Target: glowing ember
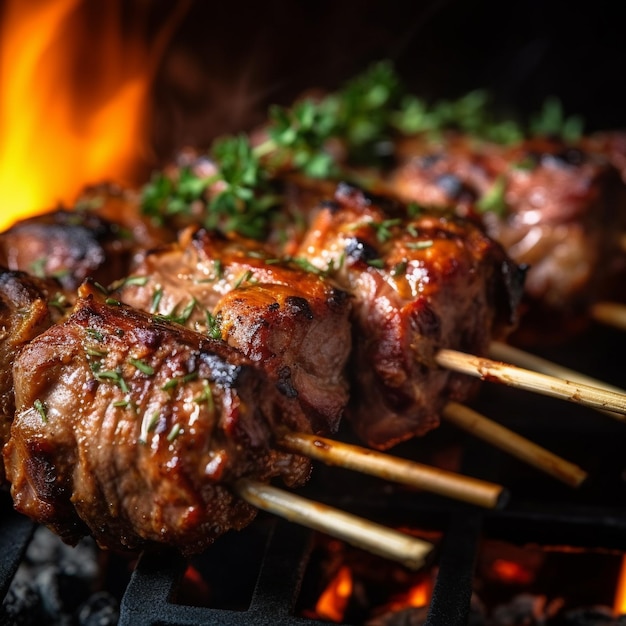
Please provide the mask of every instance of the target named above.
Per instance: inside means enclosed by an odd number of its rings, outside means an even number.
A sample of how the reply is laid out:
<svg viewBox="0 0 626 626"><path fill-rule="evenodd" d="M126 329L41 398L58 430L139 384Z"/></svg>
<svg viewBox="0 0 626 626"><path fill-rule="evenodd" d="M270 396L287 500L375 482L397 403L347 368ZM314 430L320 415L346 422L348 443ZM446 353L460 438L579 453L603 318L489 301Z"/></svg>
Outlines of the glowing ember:
<svg viewBox="0 0 626 626"><path fill-rule="evenodd" d="M492 565L494 575L503 582L510 584L521 584L525 585L533 582L534 578L533 572L525 568L520 564L514 561L503 559L495 559Z"/></svg>
<svg viewBox="0 0 626 626"><path fill-rule="evenodd" d="M425 580L411 587L411 588L400 596L395 596L386 608L390 611L396 611L410 607L418 608L427 606L430 601L432 590L432 584L430 580Z"/></svg>
<svg viewBox="0 0 626 626"><path fill-rule="evenodd" d="M165 20L166 26L151 38L144 33L149 3L134 3L130 15L122 2L83 3L78 0L41 0L34 2L7 0L0 16L0 75L3 81L0 96L0 195L2 206L0 229L5 229L17 219L53 208L58 203L71 204L85 185L111 180L124 184L132 184L145 157L150 86L165 45L187 8L187 3L174 3L175 13Z"/></svg>
<svg viewBox="0 0 626 626"><path fill-rule="evenodd" d="M336 622L341 622L346 611L347 606L353 590L353 582L351 573L348 567L342 566L321 595L316 605L315 611L321 618Z"/></svg>

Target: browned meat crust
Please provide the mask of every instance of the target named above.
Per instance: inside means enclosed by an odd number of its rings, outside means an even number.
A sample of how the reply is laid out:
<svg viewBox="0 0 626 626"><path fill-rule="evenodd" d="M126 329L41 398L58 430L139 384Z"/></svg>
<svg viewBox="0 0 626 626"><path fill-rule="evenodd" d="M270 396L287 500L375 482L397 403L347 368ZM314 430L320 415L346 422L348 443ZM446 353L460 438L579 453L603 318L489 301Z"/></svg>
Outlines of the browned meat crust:
<svg viewBox="0 0 626 626"><path fill-rule="evenodd" d="M73 543L89 531L104 548L133 549L149 544L168 544L189 553L201 550L227 530L241 528L252 520L256 510L229 492L229 483L243 476L264 480L280 475L289 485L301 484L308 477L310 461L272 449L273 433L280 428L281 419L278 395L261 371L235 348L118 303L108 303L92 288L85 286L70 317L31 340L17 356L13 372L16 410L9 441L4 450L6 472L16 509L55 530L65 541Z"/></svg>
<svg viewBox="0 0 626 626"><path fill-rule="evenodd" d="M127 273L132 254L131 241L118 225L90 212L60 209L20 221L0 235L0 263L12 270L20 270L37 276L56 278L67 291L75 291L85 278L92 278L104 285Z"/></svg>
<svg viewBox="0 0 626 626"><path fill-rule="evenodd" d="M516 323L516 312L523 281L522 272L507 256L500 245L487 237L480 228L467 221L449 214L422 213L410 218L401 212L385 212L377 200L350 186L340 185L337 191L335 207L320 212L298 254L333 277L353 296L353 322L352 389L348 416L359 437L375 448L386 448L415 435L421 435L438 426L441 407L450 400L467 400L476 384L467 378L438 368L434 360L435 352L444 347L460 349L475 354L484 354L492 339L503 338Z"/></svg>
<svg viewBox="0 0 626 626"><path fill-rule="evenodd" d="M350 300L345 292L319 274L305 271L292 263L281 261L257 242L238 238L229 240L202 229L187 229L176 244L148 253L129 279L124 281L118 292L120 299L137 308L172 317L192 328L205 332L214 331L264 369L282 396L286 424L295 430L320 433L335 432L348 400L348 385L345 370L351 348Z"/></svg>

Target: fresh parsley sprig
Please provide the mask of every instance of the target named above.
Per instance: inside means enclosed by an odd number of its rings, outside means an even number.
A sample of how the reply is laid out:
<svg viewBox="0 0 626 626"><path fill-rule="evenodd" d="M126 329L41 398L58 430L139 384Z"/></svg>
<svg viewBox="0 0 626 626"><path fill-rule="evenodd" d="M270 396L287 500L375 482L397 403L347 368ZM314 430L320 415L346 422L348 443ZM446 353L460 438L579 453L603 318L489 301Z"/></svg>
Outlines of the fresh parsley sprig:
<svg viewBox="0 0 626 626"><path fill-rule="evenodd" d="M188 217L198 217L206 228L235 232L254 238L261 238L267 229L269 214L278 204L278 197L272 190L268 173L255 153L249 139L243 135L218 139L213 145L210 156L216 165L216 173L210 176L200 176L188 167L181 168L176 175L167 175L162 172L156 173L142 191L141 205L143 213L151 216L163 223L177 216Z"/></svg>
<svg viewBox="0 0 626 626"><path fill-rule="evenodd" d="M266 235L281 200L272 181L277 171L296 170L312 178L339 177L343 163L338 162L333 144L340 144L346 163L353 164L375 163L392 152L392 141L399 135L436 134L449 129L455 129L481 139L503 144L516 142L531 134L547 134L573 140L582 133L582 120L577 117L565 117L559 102L553 98L547 100L542 112L525 125L514 119L497 119L487 90L474 90L458 98L431 103L410 93L389 61L380 61L336 90L319 98L302 99L290 107L274 106L268 111L267 140L253 147L249 137L242 135L217 139L207 154L215 165L215 174L202 176L189 167L183 167L174 175L157 172L142 190L141 204L143 212L162 222L182 217L198 220L207 228L234 232L257 239Z"/></svg>

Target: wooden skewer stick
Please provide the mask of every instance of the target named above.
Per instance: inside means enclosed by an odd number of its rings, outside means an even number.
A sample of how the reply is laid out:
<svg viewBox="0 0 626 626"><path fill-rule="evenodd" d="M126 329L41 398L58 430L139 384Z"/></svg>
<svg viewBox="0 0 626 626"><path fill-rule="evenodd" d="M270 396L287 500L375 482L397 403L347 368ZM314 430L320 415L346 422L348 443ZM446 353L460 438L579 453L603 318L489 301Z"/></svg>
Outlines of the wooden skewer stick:
<svg viewBox="0 0 626 626"><path fill-rule="evenodd" d="M489 354L492 358L510 362L516 365L549 375L613 391L617 393L626 394L625 390L550 361L538 356L501 342L492 342L489 349ZM601 410L601 412L621 421L626 421L626 416L610 411Z"/></svg>
<svg viewBox="0 0 626 626"><path fill-rule="evenodd" d="M377 555L399 562L411 569L416 570L424 566L427 558L435 547L430 543L318 502L311 501L298 495L256 481L241 479L235 485L235 490L241 498L256 507L294 522L337 538Z"/></svg>
<svg viewBox="0 0 626 626"><path fill-rule="evenodd" d="M596 321L606 325L612 326L622 331L626 331L626 305L620 303L610 302L597 302L591 307L590 312L592 318Z"/></svg>
<svg viewBox="0 0 626 626"><path fill-rule="evenodd" d="M544 472L573 487L578 487L587 479L588 474L579 467L559 457L545 449L465 406L451 401L444 408L442 415L445 419L453 423L471 434L480 438Z"/></svg>
<svg viewBox="0 0 626 626"><path fill-rule="evenodd" d="M502 507L508 499L508 494L503 486L403 459L369 449L305 433L290 433L279 442L280 446L321 461L329 465L339 466L395 482L487 508Z"/></svg>
<svg viewBox="0 0 626 626"><path fill-rule="evenodd" d="M516 366L482 357L447 349L441 349L434 358L440 366L486 380L499 383L545 395L551 396L600 409L626 414L626 395L609 390L561 379L525 369Z"/></svg>

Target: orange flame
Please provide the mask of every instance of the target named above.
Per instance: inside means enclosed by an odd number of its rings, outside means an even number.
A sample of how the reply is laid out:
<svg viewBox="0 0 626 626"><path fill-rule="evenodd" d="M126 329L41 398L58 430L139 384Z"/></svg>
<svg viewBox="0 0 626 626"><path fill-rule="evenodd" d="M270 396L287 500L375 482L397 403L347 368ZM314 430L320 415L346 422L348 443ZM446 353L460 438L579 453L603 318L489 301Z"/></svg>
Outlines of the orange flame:
<svg viewBox="0 0 626 626"><path fill-rule="evenodd" d="M346 566L342 566L318 599L315 609L316 614L321 618L340 623L343 620L353 588L353 582L350 569Z"/></svg>
<svg viewBox="0 0 626 626"><path fill-rule="evenodd" d="M0 195L1 203L0 230L7 228L19 218L53 208L58 203L71 204L85 185L111 180L124 184L133 182L145 157L151 83L165 45L186 9L186 3L175 3L174 13L150 43L143 31L148 3L133 6L140 14L122 14L123 3L115 1L91 4L75 0L6 0L0 20Z"/></svg>
<svg viewBox="0 0 626 626"><path fill-rule="evenodd" d="M614 611L616 615L626 614L626 554L622 558L621 567L616 588L616 593L614 601Z"/></svg>

